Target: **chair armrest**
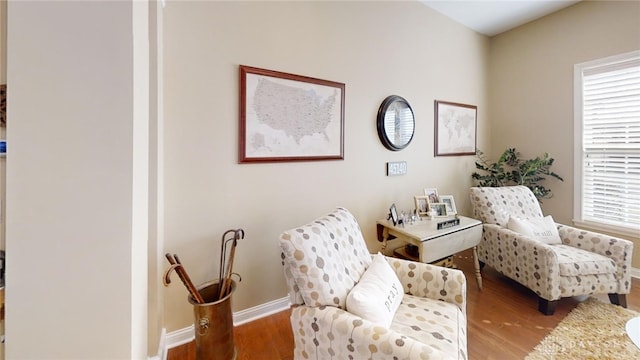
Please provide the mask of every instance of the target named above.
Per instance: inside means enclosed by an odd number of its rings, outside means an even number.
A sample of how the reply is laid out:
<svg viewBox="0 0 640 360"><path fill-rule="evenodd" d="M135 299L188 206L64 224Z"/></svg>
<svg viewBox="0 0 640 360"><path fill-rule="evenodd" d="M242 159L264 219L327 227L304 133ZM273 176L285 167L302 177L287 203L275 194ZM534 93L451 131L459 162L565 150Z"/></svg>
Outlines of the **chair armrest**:
<svg viewBox="0 0 640 360"><path fill-rule="evenodd" d="M560 292L559 277L547 274L559 274L559 268L557 256L550 245L543 244L521 234L494 224L483 224L483 232L482 251L492 255L487 260L487 264L514 280L534 291L538 295L548 300L554 300L560 298Z"/></svg>
<svg viewBox="0 0 640 360"><path fill-rule="evenodd" d="M452 357L435 348L400 334L390 329L384 328L336 307L329 306L311 307L303 305L292 308L291 319L292 331L299 336L294 336L296 343L294 349L294 358L335 359L363 358L384 360L389 359L451 359Z"/></svg>
<svg viewBox="0 0 640 360"><path fill-rule="evenodd" d="M616 264L617 270L617 278L622 289L620 289L621 293L627 293L630 291L631 277L631 265L633 254L633 242L628 240L591 231L581 229L562 224L556 224L563 244L575 247L602 255L609 258L613 259Z"/></svg>
<svg viewBox="0 0 640 360"><path fill-rule="evenodd" d="M404 292L411 295L445 301L457 305L466 316L466 279L463 272L459 270L396 258L386 257L386 259L394 270L403 286Z"/></svg>
<svg viewBox="0 0 640 360"><path fill-rule="evenodd" d="M622 262L628 260L630 265L632 250L633 252L633 242L628 240L591 231L581 229L562 224L556 224L558 227L558 231L563 243L563 244L581 248L582 249L600 254L611 258L618 262L619 259Z"/></svg>
<svg viewBox="0 0 640 360"><path fill-rule="evenodd" d="M483 237L494 239L500 239L502 250L516 251L520 255L538 256L541 258L547 259L546 265L557 264L557 256L550 247L551 246L540 242L514 231L494 224L483 224ZM518 245L517 250L514 241L516 241Z"/></svg>
<svg viewBox="0 0 640 360"><path fill-rule="evenodd" d="M289 298L292 305L299 305L304 304L304 300L297 284L295 280L295 277L292 272L290 265L286 260L285 254L281 250L281 258L285 280L287 285Z"/></svg>

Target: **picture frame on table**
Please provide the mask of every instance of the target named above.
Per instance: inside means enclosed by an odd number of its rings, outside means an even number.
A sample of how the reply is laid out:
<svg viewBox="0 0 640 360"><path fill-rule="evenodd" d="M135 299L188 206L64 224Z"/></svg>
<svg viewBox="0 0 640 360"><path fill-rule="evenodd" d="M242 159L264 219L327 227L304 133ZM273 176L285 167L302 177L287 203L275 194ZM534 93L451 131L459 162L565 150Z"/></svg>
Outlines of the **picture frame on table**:
<svg viewBox="0 0 640 360"><path fill-rule="evenodd" d="M477 106L451 102L435 100L435 117L434 121L435 127L434 156L453 156L476 155L477 114Z"/></svg>
<svg viewBox="0 0 640 360"><path fill-rule="evenodd" d="M424 195L428 197L429 203L436 203L440 202L439 200L437 188L424 188Z"/></svg>
<svg viewBox="0 0 640 360"><path fill-rule="evenodd" d="M434 217L447 217L447 208L445 203L430 203L430 210L434 213Z"/></svg>
<svg viewBox="0 0 640 360"><path fill-rule="evenodd" d="M429 211L429 197L427 196L414 196L415 207L416 211L419 216L427 216Z"/></svg>
<svg viewBox="0 0 640 360"><path fill-rule="evenodd" d="M440 195L439 198L440 202L446 204L446 208L448 216L457 214L457 209L455 203L455 201L453 195Z"/></svg>
<svg viewBox="0 0 640 360"><path fill-rule="evenodd" d="M390 219L395 227L399 223L399 219L395 203L391 205L389 209L389 215L388 219Z"/></svg>

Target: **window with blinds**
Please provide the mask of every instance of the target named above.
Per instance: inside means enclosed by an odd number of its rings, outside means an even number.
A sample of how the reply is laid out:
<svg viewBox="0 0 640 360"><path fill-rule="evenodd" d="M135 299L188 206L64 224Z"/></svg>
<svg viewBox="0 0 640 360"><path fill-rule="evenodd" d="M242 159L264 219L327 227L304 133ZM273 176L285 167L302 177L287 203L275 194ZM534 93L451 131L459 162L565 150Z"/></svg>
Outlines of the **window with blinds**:
<svg viewBox="0 0 640 360"><path fill-rule="evenodd" d="M608 228L636 231L640 228L640 51L612 58L576 65L576 90L578 94L576 125L577 143L581 144L577 158L576 184L580 194L576 198L576 217L578 221L603 225Z"/></svg>

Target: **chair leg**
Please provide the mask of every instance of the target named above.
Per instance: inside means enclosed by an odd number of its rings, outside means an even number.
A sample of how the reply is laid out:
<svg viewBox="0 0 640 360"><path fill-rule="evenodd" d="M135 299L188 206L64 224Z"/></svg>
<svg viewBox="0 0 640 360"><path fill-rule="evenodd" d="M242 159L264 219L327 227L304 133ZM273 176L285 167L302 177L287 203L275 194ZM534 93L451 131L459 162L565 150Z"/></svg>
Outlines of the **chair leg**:
<svg viewBox="0 0 640 360"><path fill-rule="evenodd" d="M545 315L553 315L555 311L558 300L547 300L540 297L539 299L539 303L538 310Z"/></svg>
<svg viewBox="0 0 640 360"><path fill-rule="evenodd" d="M626 294L620 294L610 293L608 295L611 303L617 305L624 307L622 308L627 308Z"/></svg>

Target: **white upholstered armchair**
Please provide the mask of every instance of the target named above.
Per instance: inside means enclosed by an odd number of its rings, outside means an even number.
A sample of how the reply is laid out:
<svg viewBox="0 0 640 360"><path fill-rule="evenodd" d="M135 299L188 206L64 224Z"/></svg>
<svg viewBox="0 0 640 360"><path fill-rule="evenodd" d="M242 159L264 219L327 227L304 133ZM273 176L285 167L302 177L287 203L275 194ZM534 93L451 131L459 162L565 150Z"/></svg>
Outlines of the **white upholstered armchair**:
<svg viewBox="0 0 640 360"><path fill-rule="evenodd" d="M547 316L554 313L557 302L560 298L601 293L607 293L612 303L626 307L626 296L630 291L631 280L630 275L633 242L556 223L550 217L544 218L538 201L529 188L522 186L509 186L505 187L475 187L470 189L470 195L475 217L483 222L483 237L478 247L478 255L481 262L494 268L499 272L534 291L539 296L539 310ZM536 228L535 224L543 224L539 232L530 230ZM551 228L544 229L545 222L551 224ZM555 237L559 237L558 241L548 240Z"/></svg>
<svg viewBox="0 0 640 360"><path fill-rule="evenodd" d="M368 250L356 219L350 212L343 208L337 208L332 212L307 224L284 232L280 238L284 271L292 305L291 322L294 338L294 359L467 359L466 308L466 279L461 271L377 255L372 256ZM381 261L387 272L402 288L395 312L390 312L390 324L381 324L370 316L371 312L361 316L356 314L356 309L350 301L357 288L366 283L366 278ZM364 300L382 304L382 308L372 312L375 317L387 312L387 296L364 296ZM373 285L377 286L386 283L386 279L376 279Z"/></svg>

